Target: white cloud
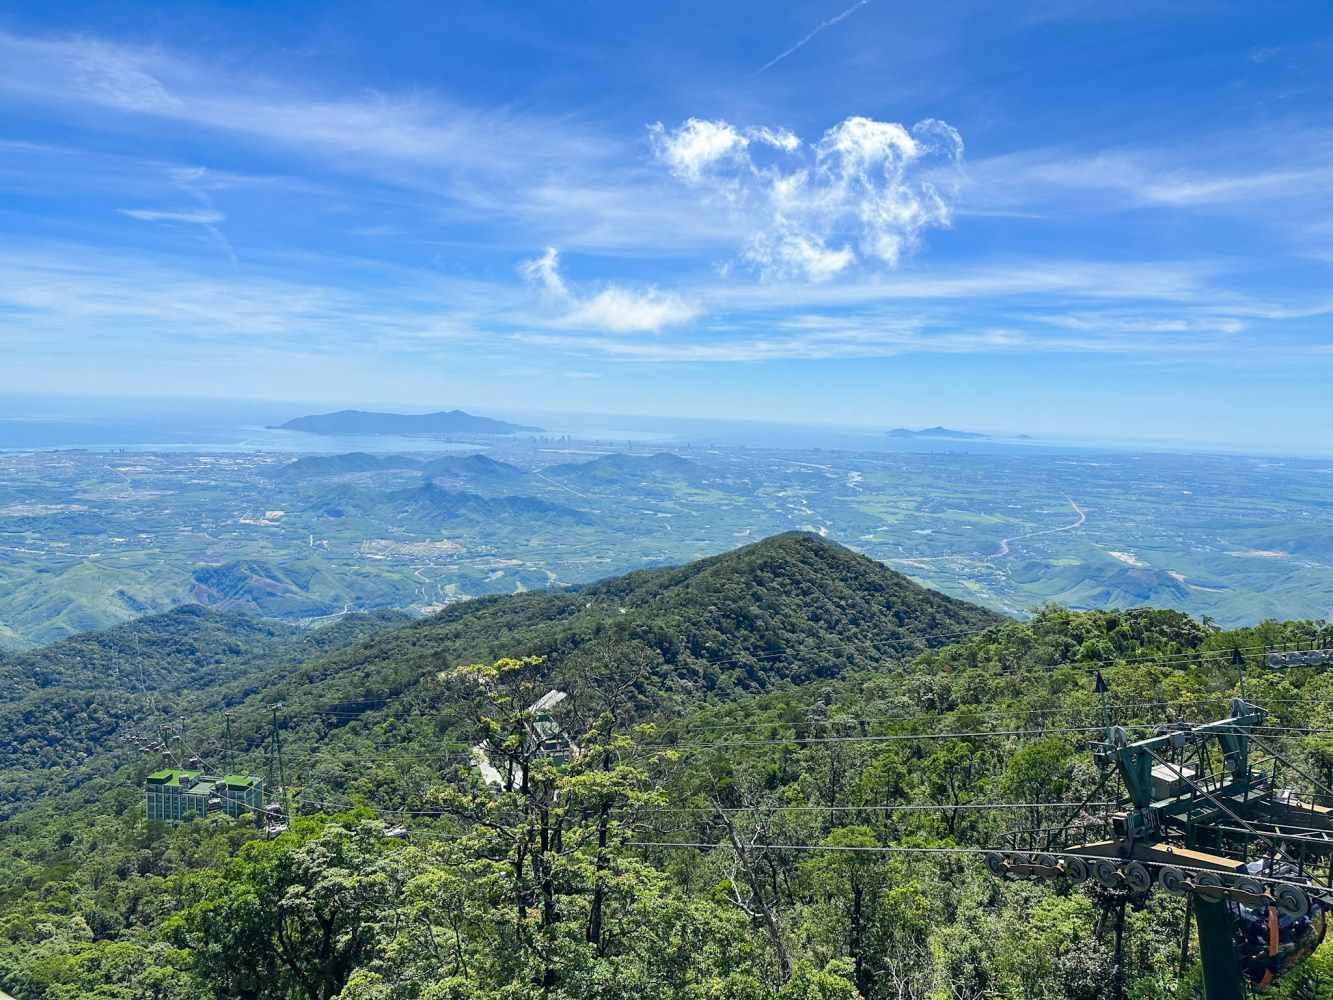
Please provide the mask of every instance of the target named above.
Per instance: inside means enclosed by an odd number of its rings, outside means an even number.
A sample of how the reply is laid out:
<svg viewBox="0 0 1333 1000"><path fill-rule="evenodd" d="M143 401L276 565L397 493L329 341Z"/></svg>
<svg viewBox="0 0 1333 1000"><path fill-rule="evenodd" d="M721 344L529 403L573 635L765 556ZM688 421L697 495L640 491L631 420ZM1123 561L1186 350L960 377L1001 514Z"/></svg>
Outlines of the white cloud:
<svg viewBox="0 0 1333 1000"><path fill-rule="evenodd" d="M1198 310L1171 315L1147 315L1104 310L1093 312L1071 312L1037 316L1042 322L1065 329L1114 335L1123 334L1187 334L1194 333L1227 335L1238 334L1247 328L1245 322L1232 316L1216 315Z"/></svg>
<svg viewBox="0 0 1333 1000"><path fill-rule="evenodd" d="M612 286L587 299L570 313L568 320L570 324L591 326L613 332L658 331L666 327L685 323L699 315L699 309L672 293L664 293L652 288L641 291L631 291L620 287Z"/></svg>
<svg viewBox="0 0 1333 1000"><path fill-rule="evenodd" d="M956 129L931 118L911 127L850 116L808 146L792 132L764 127L738 129L727 122L690 119L672 131L657 123L648 130L656 158L683 182L726 204L744 223L750 235L741 255L767 278L825 281L859 266L889 270L918 245L924 229L948 225L961 177L962 141Z"/></svg>
<svg viewBox="0 0 1333 1000"><path fill-rule="evenodd" d="M1032 149L971 162L967 173L968 210L1052 213L1066 210L1071 200L1081 216L1093 211L1112 212L1129 208L1212 209L1253 213L1274 222L1276 204L1285 201L1299 205L1299 211L1307 217L1313 200L1327 205L1328 175L1333 159L1333 144L1327 134L1282 135L1241 133L1209 136L1189 147L1123 148L1084 153L1058 148ZM1254 149L1263 149L1263 157L1255 157Z"/></svg>
<svg viewBox="0 0 1333 1000"><path fill-rule="evenodd" d="M579 339L566 334L515 334L518 342L576 352L591 353L625 361L694 363L757 362L780 360L821 360L839 358L881 358L925 351L933 353L966 353L1015 351L1030 346L1030 340L1020 332L1000 329L982 329L957 332L926 331L919 321L881 318L869 323L852 320L840 323L827 317L813 317L809 324L798 321L778 324L764 332L752 332L728 338L685 341L654 339L642 340L608 337Z"/></svg>
<svg viewBox="0 0 1333 1000"><path fill-rule="evenodd" d="M611 284L592 295L578 295L568 287L559 272L559 253L555 247L548 247L541 256L520 263L519 272L529 282L541 288L548 298L555 300L564 311L560 325L590 327L614 333L654 332L690 321L700 315L701 310L674 293L661 291L653 287L634 290Z"/></svg>
<svg viewBox="0 0 1333 1000"><path fill-rule="evenodd" d="M680 178L691 183L702 183L706 175L725 162L739 168L749 163L746 153L748 139L726 122L690 119L667 137L660 123L652 127L657 156Z"/></svg>
<svg viewBox="0 0 1333 1000"><path fill-rule="evenodd" d="M540 286L548 293L560 299L568 299L570 294L559 273L559 254L556 248L548 247L540 257L520 262L519 271L525 280Z"/></svg>
<svg viewBox="0 0 1333 1000"><path fill-rule="evenodd" d="M99 43L54 44L49 51L68 59L74 80L99 101L124 110L152 112L165 112L179 109L182 103L167 91L158 79L114 47Z"/></svg>

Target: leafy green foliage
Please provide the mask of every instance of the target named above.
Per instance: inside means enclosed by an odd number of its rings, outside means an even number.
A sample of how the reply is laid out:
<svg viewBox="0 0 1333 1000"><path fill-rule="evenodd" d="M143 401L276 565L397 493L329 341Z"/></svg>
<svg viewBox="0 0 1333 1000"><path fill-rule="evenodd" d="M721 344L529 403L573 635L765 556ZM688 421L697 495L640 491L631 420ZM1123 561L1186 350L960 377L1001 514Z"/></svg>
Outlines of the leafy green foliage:
<svg viewBox="0 0 1333 1000"><path fill-rule="evenodd" d="M1120 913L1102 893L1061 884L997 882L956 848L990 844L1006 829L1059 823L1065 811L1026 803L1078 800L1097 786L1082 731L1101 718L1091 672L1101 671L1117 723L1218 716L1237 689L1231 647L1333 642L1333 630L1313 622L1265 623L1229 633L1171 611L1072 612L1048 606L1021 623L921 590L883 567L808 535L788 535L690 566L637 573L575 590L483 599L419 622L357 618L308 633L193 609L0 662L26 681L6 720L22 741L2 763L10 810L0 829L0 986L21 1000L154 998L158 1000L631 1000L980 1000L984 997L1110 999L1118 982L1134 1000L1196 997L1195 953L1180 970L1181 901L1161 893L1125 901L1120 963L1113 944ZM202 751L217 743L219 709L230 708L246 767L262 766L269 704L278 700L298 816L279 838L219 815L170 827L145 821L140 782L151 764L113 733L185 716ZM1314 668L1272 672L1251 667L1248 696L1273 708L1276 723L1333 728L1333 673ZM557 685L569 695L553 713L580 745L563 765L540 752L529 704ZM1323 953L1273 991L1281 999L1322 995L1329 961ZM1315 779L1333 765L1324 740L1306 732L1283 747ZM472 761L477 746L503 779L488 789ZM136 663L152 678L153 704L128 680ZM384 835L397 822L409 826L407 841Z"/></svg>

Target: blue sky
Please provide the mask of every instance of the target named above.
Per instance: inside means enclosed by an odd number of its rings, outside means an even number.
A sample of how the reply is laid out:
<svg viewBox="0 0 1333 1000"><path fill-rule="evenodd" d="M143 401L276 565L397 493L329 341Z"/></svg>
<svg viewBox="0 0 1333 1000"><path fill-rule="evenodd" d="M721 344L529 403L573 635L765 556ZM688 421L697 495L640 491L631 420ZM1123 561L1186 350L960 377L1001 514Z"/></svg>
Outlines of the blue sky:
<svg viewBox="0 0 1333 1000"><path fill-rule="evenodd" d="M1333 12L1328 4L901 3L882 0L774 3L11 3L0 18L0 390L350 400L398 405L528 408L886 425L943 423L985 429L1325 451L1333 406Z"/></svg>

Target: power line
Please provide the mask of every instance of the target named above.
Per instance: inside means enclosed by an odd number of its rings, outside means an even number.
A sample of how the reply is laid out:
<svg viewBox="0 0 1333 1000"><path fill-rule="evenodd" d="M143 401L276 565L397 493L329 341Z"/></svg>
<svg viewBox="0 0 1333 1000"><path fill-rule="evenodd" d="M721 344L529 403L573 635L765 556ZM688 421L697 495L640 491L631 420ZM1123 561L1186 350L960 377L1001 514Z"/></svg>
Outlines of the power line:
<svg viewBox="0 0 1333 1000"><path fill-rule="evenodd" d="M755 740L736 740L707 743L685 743L637 744L638 749L692 750L781 745L809 745L869 742L923 741L943 739L999 738L1067 734L1084 734L1092 732L1106 732L1104 726L1026 729L910 734L867 735Z"/></svg>
<svg viewBox="0 0 1333 1000"><path fill-rule="evenodd" d="M721 807L706 806L694 807L645 807L642 812L654 815L681 814L697 814L794 813L891 812L926 812L975 811L1040 808L1109 807L1118 806L1118 802L1102 801L1098 802L1006 802L984 803L971 802L955 804L921 803L886 805L832 806L755 806Z"/></svg>
<svg viewBox="0 0 1333 1000"><path fill-rule="evenodd" d="M1016 708L1006 711L973 712L964 707L945 712L912 715L858 716L831 715L825 718L797 720L748 720L698 726L690 725L685 732L728 730L767 729L785 727L796 729L820 727L836 728L840 726L908 723L962 718L983 719L995 719L1058 715L1085 712L1089 706L1076 706L1071 704L1055 708ZM1153 707L1185 709L1205 705L1228 703L1233 695L1202 698L1173 700L1163 699L1134 703L1123 703L1106 706L1109 711L1123 711ZM1135 723L1130 725L1137 728L1151 726L1155 723Z"/></svg>
<svg viewBox="0 0 1333 1000"><path fill-rule="evenodd" d="M886 855L989 856L1004 856L1021 853L997 848L963 847L876 846L787 844L756 844L755 850L876 854ZM730 845L692 842L628 841L625 846L644 848L712 850L733 850ZM1292 885L1305 889L1327 891L1328 887L1311 882L1246 873L1246 877L1276 885ZM1081 853L1076 851L1048 851L1039 853L1058 859L1074 858L1099 861L1111 860L1104 854ZM1219 874L1218 869L1172 863L1170 866L1184 872Z"/></svg>

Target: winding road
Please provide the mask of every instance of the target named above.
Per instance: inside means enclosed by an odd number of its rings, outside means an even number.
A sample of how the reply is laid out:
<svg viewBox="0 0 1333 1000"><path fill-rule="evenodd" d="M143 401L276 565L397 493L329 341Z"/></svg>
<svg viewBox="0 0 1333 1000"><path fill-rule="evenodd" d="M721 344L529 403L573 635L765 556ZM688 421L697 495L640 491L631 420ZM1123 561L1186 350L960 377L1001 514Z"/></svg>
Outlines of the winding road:
<svg viewBox="0 0 1333 1000"><path fill-rule="evenodd" d="M1009 543L1032 537L1071 530L1080 527L1087 520L1085 511L1067 495L1066 499L1078 516L1077 520L1072 523L1052 528L1029 532L1003 539L994 553L986 558L990 559L998 558L1009 554Z"/></svg>

